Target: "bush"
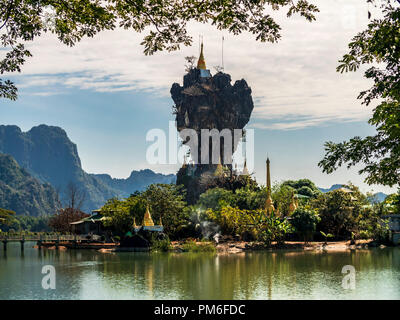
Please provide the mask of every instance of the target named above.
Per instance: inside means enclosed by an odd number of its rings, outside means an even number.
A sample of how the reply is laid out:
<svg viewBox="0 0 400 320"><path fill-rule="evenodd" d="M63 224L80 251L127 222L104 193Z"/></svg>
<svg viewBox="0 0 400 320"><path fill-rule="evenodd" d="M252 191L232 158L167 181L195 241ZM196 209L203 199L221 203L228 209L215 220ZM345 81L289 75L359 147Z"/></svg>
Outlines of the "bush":
<svg viewBox="0 0 400 320"><path fill-rule="evenodd" d="M212 242L208 242L196 243L196 241L192 240L188 240L183 244L182 249L185 252L208 252L215 253L216 251L216 249Z"/></svg>
<svg viewBox="0 0 400 320"><path fill-rule="evenodd" d="M274 211L268 216L262 209L257 211L253 212L252 218L254 222L254 228L257 241L258 240L264 242L265 245L269 246L274 240L279 244L283 244L286 234L291 233L291 227L287 220L275 216Z"/></svg>
<svg viewBox="0 0 400 320"><path fill-rule="evenodd" d="M308 209L304 208L299 208L294 211L292 216L291 223L297 233L304 238L305 241L309 240L315 232L317 224L320 220L319 216L315 210Z"/></svg>
<svg viewBox="0 0 400 320"><path fill-rule="evenodd" d="M155 240L152 241L151 249L152 251L163 252L168 252L171 248L171 243L168 237L163 239Z"/></svg>

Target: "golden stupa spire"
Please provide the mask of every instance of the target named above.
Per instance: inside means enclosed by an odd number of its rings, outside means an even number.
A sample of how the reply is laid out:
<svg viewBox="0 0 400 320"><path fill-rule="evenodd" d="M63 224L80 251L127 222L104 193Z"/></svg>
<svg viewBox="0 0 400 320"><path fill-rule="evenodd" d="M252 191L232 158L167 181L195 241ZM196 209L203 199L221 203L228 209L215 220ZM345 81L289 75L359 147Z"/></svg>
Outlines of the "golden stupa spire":
<svg viewBox="0 0 400 320"><path fill-rule="evenodd" d="M298 205L297 205L295 197L294 192L292 192L292 197L291 202L289 208L289 213L290 215L294 213L294 212L298 207Z"/></svg>
<svg viewBox="0 0 400 320"><path fill-rule="evenodd" d="M273 201L271 195L271 188L270 169L270 161L268 157L267 159L266 164L267 178L266 176L267 192L267 196L265 209L268 214L269 214L276 209L274 209Z"/></svg>
<svg viewBox="0 0 400 320"><path fill-rule="evenodd" d="M204 70L206 69L206 65L203 52L203 41L201 44L201 50L197 65L197 69L204 69Z"/></svg>
<svg viewBox="0 0 400 320"><path fill-rule="evenodd" d="M224 171L223 172L223 167L221 163L221 157L219 157L219 161L217 165L216 169L214 173L214 176L219 176L223 175Z"/></svg>
<svg viewBox="0 0 400 320"><path fill-rule="evenodd" d="M244 165L242 173L242 175L249 175L249 172L247 168L247 160L245 157Z"/></svg>
<svg viewBox="0 0 400 320"><path fill-rule="evenodd" d="M146 226L154 226L154 223L151 217L151 215L149 209L149 205L147 205L146 210L143 221L143 225Z"/></svg>

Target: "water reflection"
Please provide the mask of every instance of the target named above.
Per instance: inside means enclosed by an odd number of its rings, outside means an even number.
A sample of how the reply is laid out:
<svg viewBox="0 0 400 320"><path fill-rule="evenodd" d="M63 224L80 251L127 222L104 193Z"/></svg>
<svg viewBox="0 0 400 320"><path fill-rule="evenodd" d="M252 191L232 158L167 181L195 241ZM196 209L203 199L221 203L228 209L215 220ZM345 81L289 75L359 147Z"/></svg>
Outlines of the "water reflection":
<svg viewBox="0 0 400 320"><path fill-rule="evenodd" d="M60 251L43 249L39 250L27 246L23 257L18 247L10 245L7 254L0 255L0 299L7 299L400 299L400 248L375 249L340 252L310 252L298 251L258 252L234 255L192 254L176 254L125 253L103 254L93 251L76 250ZM41 268L47 264L55 265L57 276L57 290L42 290L41 285ZM341 286L342 277L341 270L343 266L348 264L356 267L356 290L344 290Z"/></svg>

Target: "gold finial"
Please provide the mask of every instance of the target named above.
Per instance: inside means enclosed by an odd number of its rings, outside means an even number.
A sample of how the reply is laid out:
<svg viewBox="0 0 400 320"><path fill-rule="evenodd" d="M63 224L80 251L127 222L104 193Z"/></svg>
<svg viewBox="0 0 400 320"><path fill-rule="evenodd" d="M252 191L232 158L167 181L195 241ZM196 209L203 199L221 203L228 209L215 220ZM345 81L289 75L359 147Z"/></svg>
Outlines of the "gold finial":
<svg viewBox="0 0 400 320"><path fill-rule="evenodd" d="M223 165L222 167L221 161L221 157L219 157L219 162L214 173L214 176L220 176L224 174Z"/></svg>
<svg viewBox="0 0 400 320"><path fill-rule="evenodd" d="M151 217L151 215L149 209L149 205L147 205L146 210L143 221L143 225L146 226L154 226L154 223Z"/></svg>
<svg viewBox="0 0 400 320"><path fill-rule="evenodd" d="M162 219L160 215L159 221L159 225L162 226Z"/></svg>
<svg viewBox="0 0 400 320"><path fill-rule="evenodd" d="M289 207L289 213L291 216L298 207L297 200L296 202L295 196L293 191L292 194L292 200Z"/></svg>
<svg viewBox="0 0 400 320"><path fill-rule="evenodd" d="M270 214L271 212L275 210L274 208L273 201L271 195L271 188L270 169L270 161L268 157L267 159L266 164L267 178L266 176L267 194L266 204L265 208L266 212Z"/></svg>
<svg viewBox="0 0 400 320"><path fill-rule="evenodd" d="M247 160L245 157L244 165L242 173L242 175L249 175L249 172L247 168Z"/></svg>
<svg viewBox="0 0 400 320"><path fill-rule="evenodd" d="M206 69L206 65L203 52L203 41L201 44L201 49L200 56L198 60L197 67L197 69L204 69L204 70Z"/></svg>

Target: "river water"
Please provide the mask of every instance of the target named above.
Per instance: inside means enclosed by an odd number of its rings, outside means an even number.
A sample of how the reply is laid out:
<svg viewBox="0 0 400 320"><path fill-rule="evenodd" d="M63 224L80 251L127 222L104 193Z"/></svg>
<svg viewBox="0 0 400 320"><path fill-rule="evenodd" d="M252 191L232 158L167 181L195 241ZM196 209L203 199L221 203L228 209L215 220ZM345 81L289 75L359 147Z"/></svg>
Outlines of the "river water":
<svg viewBox="0 0 400 320"><path fill-rule="evenodd" d="M339 252L277 251L224 255L215 255L207 253L101 253L89 250L72 250L60 251L32 248L33 243L26 243L22 255L19 243L9 243L7 253L0 247L0 299L400 299L400 247ZM42 289L42 279L47 275L42 273L42 268L47 265L54 266L56 289ZM342 283L343 278L342 269L346 265L355 266L355 289L343 288Z"/></svg>

